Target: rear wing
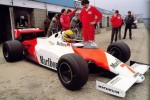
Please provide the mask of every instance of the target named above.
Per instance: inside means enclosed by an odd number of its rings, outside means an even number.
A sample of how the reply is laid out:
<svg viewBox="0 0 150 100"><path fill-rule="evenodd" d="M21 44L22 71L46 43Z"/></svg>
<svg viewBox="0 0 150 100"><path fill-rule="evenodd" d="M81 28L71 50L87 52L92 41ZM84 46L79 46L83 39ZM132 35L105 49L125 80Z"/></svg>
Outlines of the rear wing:
<svg viewBox="0 0 150 100"><path fill-rule="evenodd" d="M132 77L120 75L118 75L108 82L106 83L99 81L101 80L96 80L96 89L100 90L107 93L120 97L125 97L126 93L127 90L135 83L139 83L143 82L145 78L143 74L150 68L150 66L146 64L147 65L143 64L135 63L130 67L136 72L135 75ZM138 80L140 77L141 81Z"/></svg>
<svg viewBox="0 0 150 100"><path fill-rule="evenodd" d="M44 30L37 28L22 28L18 29L20 28L16 29L15 28L14 33L15 39L22 40L20 41L31 39L38 37L44 37L45 33L44 35Z"/></svg>

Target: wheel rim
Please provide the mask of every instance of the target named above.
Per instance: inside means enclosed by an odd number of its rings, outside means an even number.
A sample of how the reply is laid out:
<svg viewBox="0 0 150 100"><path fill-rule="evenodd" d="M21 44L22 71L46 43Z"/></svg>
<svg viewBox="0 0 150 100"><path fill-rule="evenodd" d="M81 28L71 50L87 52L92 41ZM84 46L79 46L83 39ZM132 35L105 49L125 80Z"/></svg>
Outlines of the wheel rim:
<svg viewBox="0 0 150 100"><path fill-rule="evenodd" d="M8 58L9 56L8 50L6 46L5 47L4 45L3 50L4 57Z"/></svg>
<svg viewBox="0 0 150 100"><path fill-rule="evenodd" d="M113 47L107 52L117 58L121 58L122 54L121 50L119 48L115 46Z"/></svg>
<svg viewBox="0 0 150 100"><path fill-rule="evenodd" d="M60 74L60 78L66 83L70 83L73 77L71 67L70 69L70 65L65 62L64 62L60 64L59 72Z"/></svg>

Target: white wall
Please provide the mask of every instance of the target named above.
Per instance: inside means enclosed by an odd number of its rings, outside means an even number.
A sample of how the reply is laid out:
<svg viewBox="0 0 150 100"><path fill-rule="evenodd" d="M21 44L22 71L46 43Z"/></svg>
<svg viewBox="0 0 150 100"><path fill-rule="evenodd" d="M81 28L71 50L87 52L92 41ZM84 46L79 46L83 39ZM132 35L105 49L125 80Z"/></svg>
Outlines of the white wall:
<svg viewBox="0 0 150 100"><path fill-rule="evenodd" d="M61 9L72 9L74 8L70 8L61 6L49 4L46 4L47 10L48 11L57 12L61 12Z"/></svg>
<svg viewBox="0 0 150 100"><path fill-rule="evenodd" d="M44 3L31 1L25 0L13 0L13 6L18 6L22 7L33 8L46 9L46 5Z"/></svg>
<svg viewBox="0 0 150 100"><path fill-rule="evenodd" d="M12 5L12 0L0 0L0 4L5 5Z"/></svg>
<svg viewBox="0 0 150 100"><path fill-rule="evenodd" d="M107 23L107 20L105 16L102 16L102 26L103 28L106 27Z"/></svg>
<svg viewBox="0 0 150 100"><path fill-rule="evenodd" d="M102 23L102 27L107 27L107 17L109 17L110 19L111 15L103 14ZM111 26L111 23L109 18L109 26Z"/></svg>

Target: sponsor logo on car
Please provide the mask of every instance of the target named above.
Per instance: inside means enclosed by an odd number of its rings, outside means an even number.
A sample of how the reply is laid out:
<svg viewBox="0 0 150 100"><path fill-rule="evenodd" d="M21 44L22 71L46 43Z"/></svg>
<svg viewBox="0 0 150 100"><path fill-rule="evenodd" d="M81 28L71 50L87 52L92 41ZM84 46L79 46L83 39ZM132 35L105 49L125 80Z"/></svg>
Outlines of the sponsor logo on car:
<svg viewBox="0 0 150 100"><path fill-rule="evenodd" d="M48 66L52 68L57 69L57 63L53 61L49 58L46 59L42 56L40 56L40 62L44 65Z"/></svg>
<svg viewBox="0 0 150 100"><path fill-rule="evenodd" d="M65 43L57 41L57 45L67 47L65 46L70 46L70 43Z"/></svg>
<svg viewBox="0 0 150 100"><path fill-rule="evenodd" d="M98 87L100 88L108 91L111 92L118 94L121 92L118 91L113 89L107 88L109 87L101 86L99 85Z"/></svg>
<svg viewBox="0 0 150 100"><path fill-rule="evenodd" d="M115 58L115 62L110 64L110 66L114 68L114 69L122 62L120 60L116 59Z"/></svg>
<svg viewBox="0 0 150 100"><path fill-rule="evenodd" d="M115 84L121 80L121 77L118 77L116 78L112 80L111 80L110 84L114 85Z"/></svg>
<svg viewBox="0 0 150 100"><path fill-rule="evenodd" d="M57 41L57 45L61 46L65 46L66 48L67 44L65 43Z"/></svg>
<svg viewBox="0 0 150 100"><path fill-rule="evenodd" d="M137 72L133 77L135 78L139 76L142 78L140 79L144 79L144 76L141 74Z"/></svg>

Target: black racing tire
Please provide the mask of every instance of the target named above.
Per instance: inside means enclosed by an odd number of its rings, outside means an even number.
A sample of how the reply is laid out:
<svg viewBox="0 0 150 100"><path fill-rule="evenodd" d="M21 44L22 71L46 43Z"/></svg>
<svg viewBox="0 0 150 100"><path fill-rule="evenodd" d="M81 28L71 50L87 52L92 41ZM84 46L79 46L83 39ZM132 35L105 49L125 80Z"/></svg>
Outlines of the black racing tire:
<svg viewBox="0 0 150 100"><path fill-rule="evenodd" d="M125 43L120 41L116 41L118 42L115 42L109 45L107 49L107 52L117 58L121 61L125 63L126 62L128 61L131 55L131 52L129 46Z"/></svg>
<svg viewBox="0 0 150 100"><path fill-rule="evenodd" d="M23 55L23 46L20 41L16 40L11 40L13 41L7 41L3 43L3 48L2 46L3 50L3 55L6 60L6 61L11 62L17 61L21 60L21 59Z"/></svg>
<svg viewBox="0 0 150 100"><path fill-rule="evenodd" d="M88 66L87 62L79 55L74 53L69 54L63 55L62 58L61 56L58 62L57 70L59 79L62 84L66 89L73 90L77 90L84 86L87 83L89 75Z"/></svg>

